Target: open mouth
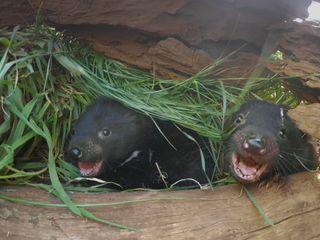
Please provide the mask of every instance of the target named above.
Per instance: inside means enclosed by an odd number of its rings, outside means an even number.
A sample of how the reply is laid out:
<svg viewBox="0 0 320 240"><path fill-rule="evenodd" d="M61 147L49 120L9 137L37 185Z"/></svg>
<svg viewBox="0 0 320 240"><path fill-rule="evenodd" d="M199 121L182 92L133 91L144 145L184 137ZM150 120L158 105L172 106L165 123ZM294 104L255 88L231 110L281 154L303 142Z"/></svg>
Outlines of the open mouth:
<svg viewBox="0 0 320 240"><path fill-rule="evenodd" d="M81 175L84 176L97 176L102 168L103 162L102 160L98 160L96 161L82 161L78 162L78 166L80 170Z"/></svg>
<svg viewBox="0 0 320 240"><path fill-rule="evenodd" d="M234 174L237 179L241 182L246 183L250 183L259 181L261 178L261 176L265 175L270 164L266 163L259 163L254 160L255 159L249 158L244 158L239 155L235 154L237 153L232 153L231 160L232 160L232 164L231 166Z"/></svg>

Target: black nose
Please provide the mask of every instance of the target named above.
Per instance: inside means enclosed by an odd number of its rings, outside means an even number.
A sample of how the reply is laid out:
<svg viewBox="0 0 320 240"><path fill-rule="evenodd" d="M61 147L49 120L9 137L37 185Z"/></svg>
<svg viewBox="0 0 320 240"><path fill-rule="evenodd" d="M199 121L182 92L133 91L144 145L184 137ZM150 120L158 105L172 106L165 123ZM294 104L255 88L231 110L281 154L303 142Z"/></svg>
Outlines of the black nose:
<svg viewBox="0 0 320 240"><path fill-rule="evenodd" d="M247 150L246 151L250 152L254 154L264 154L266 151L266 139L263 137L258 136L254 135L251 136L244 140L243 144L243 148Z"/></svg>
<svg viewBox="0 0 320 240"><path fill-rule="evenodd" d="M81 155L83 155L81 150L77 147L74 147L70 149L70 153L72 157L79 159L83 156Z"/></svg>
<svg viewBox="0 0 320 240"><path fill-rule="evenodd" d="M256 138L252 138L248 139L249 146L250 144L253 147L261 149L265 147L265 141L264 139L259 137L254 137Z"/></svg>

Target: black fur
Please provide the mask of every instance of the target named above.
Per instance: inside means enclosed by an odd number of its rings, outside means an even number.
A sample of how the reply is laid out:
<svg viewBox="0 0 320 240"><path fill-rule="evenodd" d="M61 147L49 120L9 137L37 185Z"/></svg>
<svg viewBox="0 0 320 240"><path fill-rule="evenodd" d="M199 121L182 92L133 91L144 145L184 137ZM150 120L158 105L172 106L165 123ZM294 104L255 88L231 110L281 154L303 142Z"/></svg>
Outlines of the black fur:
<svg viewBox="0 0 320 240"><path fill-rule="evenodd" d="M93 162L100 161L102 166L96 171L81 172L89 177L98 177L108 181L116 182L124 188L148 187L157 188L162 188L170 185L181 179L192 178L201 183L207 182L207 178L202 169L200 158L199 147L170 122L160 121L156 122L157 126L149 117L139 113L113 100L102 97L94 101L81 115L74 125L72 133L70 136L65 155L66 159L83 168L89 164L91 170ZM206 164L208 169L207 174L210 175L213 167L211 159L207 157ZM184 130L201 143L202 139L196 134L191 131ZM178 185L194 185L195 183L191 181L185 181ZM159 128L174 147L174 149L157 129ZM137 156L126 162L134 152Z"/></svg>
<svg viewBox="0 0 320 240"><path fill-rule="evenodd" d="M232 175L239 181L245 183L256 182L276 175L285 176L289 174L299 172L308 169L314 169L316 165L314 151L305 134L301 132L287 114L287 107L263 101L249 101L241 106L239 110L233 115L232 119L233 125L236 129L227 142L226 162ZM233 164L232 159L240 159L243 165ZM253 168L259 169L260 172L254 177ZM235 170L240 168L240 173ZM249 178L243 177L245 174Z"/></svg>

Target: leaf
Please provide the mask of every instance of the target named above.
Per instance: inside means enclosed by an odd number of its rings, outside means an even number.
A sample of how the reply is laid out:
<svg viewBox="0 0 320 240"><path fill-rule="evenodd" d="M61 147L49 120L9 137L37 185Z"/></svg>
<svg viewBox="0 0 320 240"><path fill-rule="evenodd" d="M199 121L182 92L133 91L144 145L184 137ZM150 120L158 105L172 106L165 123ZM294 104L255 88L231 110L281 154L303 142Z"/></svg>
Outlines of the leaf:
<svg viewBox="0 0 320 240"><path fill-rule="evenodd" d="M248 197L255 207L259 213L263 218L266 223L271 226L275 226L271 219L267 216L262 208L251 193L246 187L243 187L243 188L245 191Z"/></svg>

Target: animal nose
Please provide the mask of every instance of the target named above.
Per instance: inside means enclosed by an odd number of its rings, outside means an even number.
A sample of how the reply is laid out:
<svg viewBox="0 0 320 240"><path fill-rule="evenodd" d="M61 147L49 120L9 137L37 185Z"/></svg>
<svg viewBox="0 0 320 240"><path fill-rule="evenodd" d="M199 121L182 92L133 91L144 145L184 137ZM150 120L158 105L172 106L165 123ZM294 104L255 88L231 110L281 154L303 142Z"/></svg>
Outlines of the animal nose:
<svg viewBox="0 0 320 240"><path fill-rule="evenodd" d="M256 148L260 148L260 149L265 147L265 142L264 138L256 137L248 139L249 146L250 144L251 146Z"/></svg>
<svg viewBox="0 0 320 240"><path fill-rule="evenodd" d="M246 151L250 152L254 154L260 154L260 155L265 153L266 151L266 141L265 137L255 136L257 135L253 135L244 140L243 144L243 148L247 150Z"/></svg>
<svg viewBox="0 0 320 240"><path fill-rule="evenodd" d="M83 155L81 150L77 147L73 147L72 149L71 147L70 153L73 157L78 159L82 158Z"/></svg>

